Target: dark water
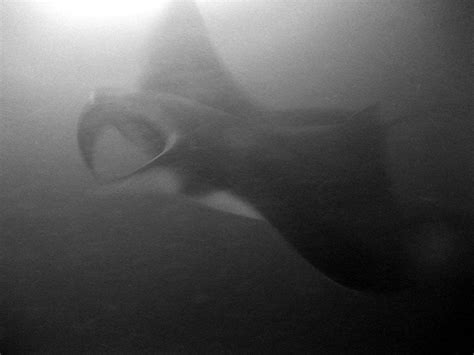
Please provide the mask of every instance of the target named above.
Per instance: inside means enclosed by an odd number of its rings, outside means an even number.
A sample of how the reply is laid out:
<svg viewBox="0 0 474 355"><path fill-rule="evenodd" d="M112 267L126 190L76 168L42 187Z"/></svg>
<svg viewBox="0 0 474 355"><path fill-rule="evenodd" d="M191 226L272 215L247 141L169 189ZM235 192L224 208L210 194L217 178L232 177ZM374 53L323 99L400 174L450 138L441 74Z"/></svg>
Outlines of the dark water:
<svg viewBox="0 0 474 355"><path fill-rule="evenodd" d="M76 146L76 121L92 89L102 86L134 87L146 48L146 37L153 21L126 21L120 26L97 25L80 30L53 20L28 2L2 2L2 85L0 135L1 260L2 266L1 353L144 353L250 353L254 352L301 353L428 353L472 350L472 275L467 269L473 254L468 242L459 267L449 267L429 282L411 289L385 295L356 292L335 284L297 255L268 224L200 207L182 198L163 197L150 193L97 195L97 186L81 162ZM397 1L361 4L342 2L318 7L315 2L237 2L230 4L201 3L201 11L217 50L241 85L266 106L282 108L314 106L357 109L378 101L387 120L413 116L389 135L387 164L396 197L404 207L420 196L451 210L474 216L474 130L472 122L472 8L468 1ZM432 236L450 232L427 230Z"/></svg>
<svg viewBox="0 0 474 355"><path fill-rule="evenodd" d="M288 248L267 225L194 207L178 201L167 201L157 204L155 198L116 198L90 199L56 204L26 212L7 211L3 220L3 244L7 249L6 277L4 347L6 353L31 352L135 352L156 351L174 353L283 352L395 352L449 350L461 345L471 331L466 290L450 288L448 283L385 296L365 295L339 287L316 271Z"/></svg>

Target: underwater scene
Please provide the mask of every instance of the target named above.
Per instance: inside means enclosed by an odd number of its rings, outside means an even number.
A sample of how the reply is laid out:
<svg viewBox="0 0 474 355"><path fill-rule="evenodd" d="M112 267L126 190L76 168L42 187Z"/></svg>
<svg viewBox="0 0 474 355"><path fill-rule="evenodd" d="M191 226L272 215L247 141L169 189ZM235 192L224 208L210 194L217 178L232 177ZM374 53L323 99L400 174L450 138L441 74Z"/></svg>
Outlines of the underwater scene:
<svg viewBox="0 0 474 355"><path fill-rule="evenodd" d="M275 0L58 1L1 1L0 232L0 354L88 353L229 354L303 353L328 354L473 353L474 346L472 289L474 285L474 151L472 43L473 4L463 0L367 1Z"/></svg>

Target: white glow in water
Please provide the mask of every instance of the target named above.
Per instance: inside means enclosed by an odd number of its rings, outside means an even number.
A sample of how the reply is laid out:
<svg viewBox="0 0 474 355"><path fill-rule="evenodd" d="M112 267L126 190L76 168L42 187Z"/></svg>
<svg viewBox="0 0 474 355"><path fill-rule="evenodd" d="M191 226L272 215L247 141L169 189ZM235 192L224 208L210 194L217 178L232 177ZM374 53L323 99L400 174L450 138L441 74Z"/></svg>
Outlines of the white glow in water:
<svg viewBox="0 0 474 355"><path fill-rule="evenodd" d="M105 20L111 20L121 18L147 15L151 13L155 13L168 1L160 0L92 0L37 0L38 5L43 8L46 8L65 21L70 20L92 20L96 19Z"/></svg>

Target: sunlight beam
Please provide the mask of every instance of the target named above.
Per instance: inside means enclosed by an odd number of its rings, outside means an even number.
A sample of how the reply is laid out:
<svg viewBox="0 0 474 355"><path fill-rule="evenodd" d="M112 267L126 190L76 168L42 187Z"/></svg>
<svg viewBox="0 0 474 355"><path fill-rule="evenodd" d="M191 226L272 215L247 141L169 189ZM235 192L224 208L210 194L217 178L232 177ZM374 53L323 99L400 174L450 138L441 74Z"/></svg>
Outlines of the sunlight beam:
<svg viewBox="0 0 474 355"><path fill-rule="evenodd" d="M150 0L50 0L46 1L38 0L37 2L40 7L47 8L57 16L65 21L72 20L78 21L91 20L107 20L122 19L127 17L144 16L155 12L161 8L168 1Z"/></svg>

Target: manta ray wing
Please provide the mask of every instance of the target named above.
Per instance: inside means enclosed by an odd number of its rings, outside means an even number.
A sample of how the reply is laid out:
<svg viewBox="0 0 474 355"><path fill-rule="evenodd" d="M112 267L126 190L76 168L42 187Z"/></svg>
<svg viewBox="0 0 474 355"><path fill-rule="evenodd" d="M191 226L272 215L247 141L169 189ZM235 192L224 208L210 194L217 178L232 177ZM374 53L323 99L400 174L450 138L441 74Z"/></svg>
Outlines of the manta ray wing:
<svg viewBox="0 0 474 355"><path fill-rule="evenodd" d="M157 27L150 41L148 52L148 61L141 76L140 88L145 91L164 92L185 97L209 106L237 115L246 115L258 111L257 105L240 88L220 59L211 41L203 19L194 1L174 1L169 9L168 15Z"/></svg>

